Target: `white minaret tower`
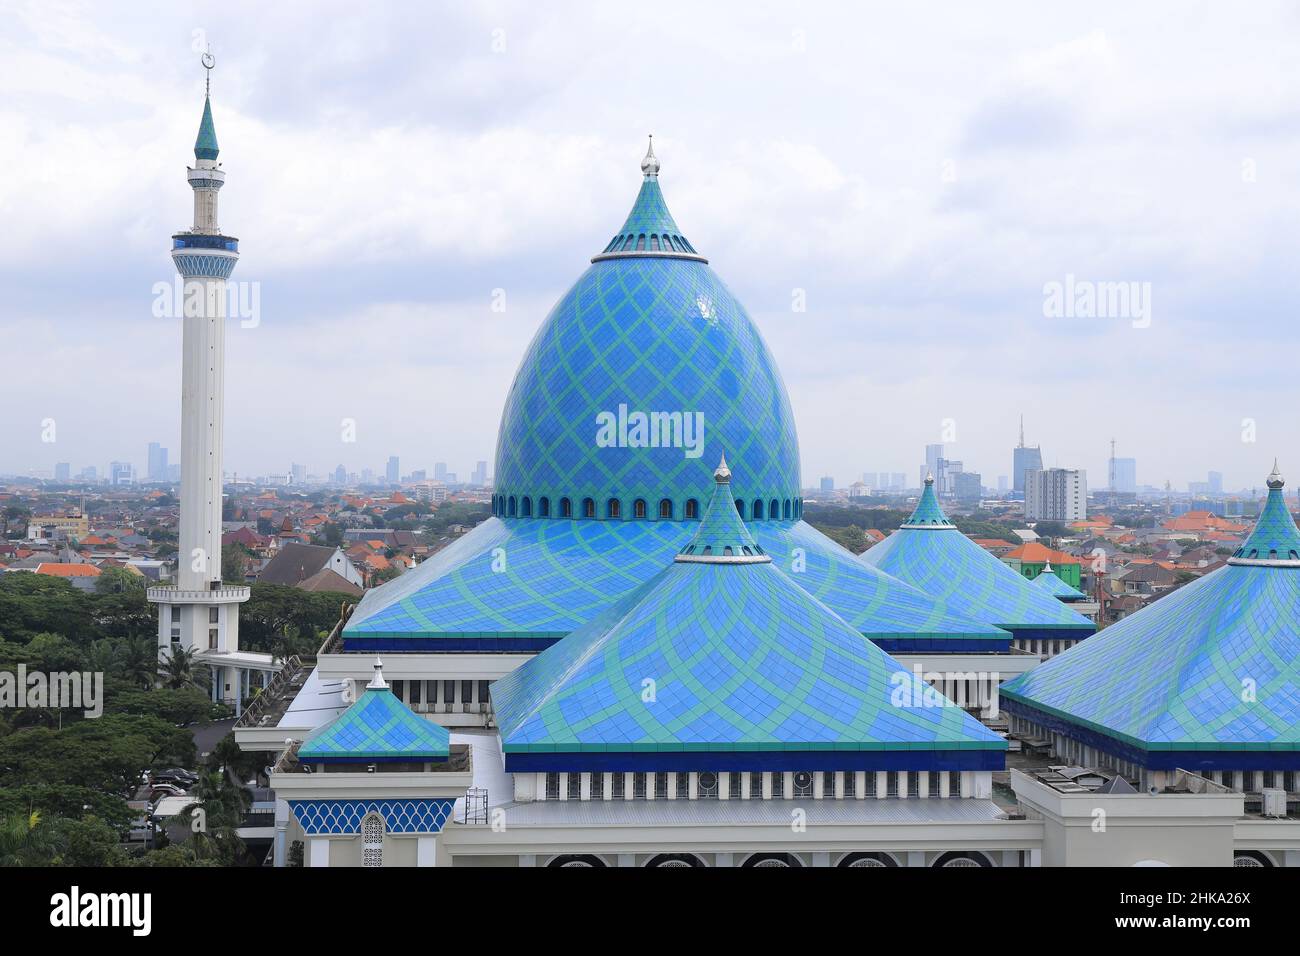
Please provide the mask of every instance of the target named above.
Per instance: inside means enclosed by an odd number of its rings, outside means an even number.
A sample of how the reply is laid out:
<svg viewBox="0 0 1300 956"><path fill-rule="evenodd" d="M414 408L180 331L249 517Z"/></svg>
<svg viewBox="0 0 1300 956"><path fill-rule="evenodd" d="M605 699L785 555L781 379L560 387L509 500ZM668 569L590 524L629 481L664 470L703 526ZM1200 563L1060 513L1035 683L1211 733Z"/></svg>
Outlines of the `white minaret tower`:
<svg viewBox="0 0 1300 956"><path fill-rule="evenodd" d="M172 258L183 280L183 351L181 411L181 472L179 546L175 585L149 589L149 600L159 605L159 658L164 663L177 645L194 651L197 660L213 667L213 698L236 706L252 692L247 661L236 666L230 655L238 653L238 605L249 598L249 587L223 585L221 576L222 487L225 334L227 282L238 259L238 240L222 233L218 223L218 195L226 177L217 160L219 152L210 104L210 72L216 62L209 52L201 57L208 74L204 108L194 151L197 162L187 173L194 196L194 227L172 237Z"/></svg>

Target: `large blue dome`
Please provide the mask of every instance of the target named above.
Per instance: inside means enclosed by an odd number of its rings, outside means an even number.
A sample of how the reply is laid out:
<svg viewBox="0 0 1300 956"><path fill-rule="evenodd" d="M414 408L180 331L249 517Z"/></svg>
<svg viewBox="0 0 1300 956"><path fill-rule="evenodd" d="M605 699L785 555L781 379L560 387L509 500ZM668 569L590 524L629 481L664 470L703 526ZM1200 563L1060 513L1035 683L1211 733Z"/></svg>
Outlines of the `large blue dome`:
<svg viewBox="0 0 1300 956"><path fill-rule="evenodd" d="M745 309L680 232L664 204L657 180L657 161L649 168L627 223L549 314L529 347L509 393L499 431L495 475L497 513L504 516L678 519L697 516L720 456L725 455L736 475L734 493L749 520L799 517L800 468L796 431L787 394L774 360Z"/></svg>

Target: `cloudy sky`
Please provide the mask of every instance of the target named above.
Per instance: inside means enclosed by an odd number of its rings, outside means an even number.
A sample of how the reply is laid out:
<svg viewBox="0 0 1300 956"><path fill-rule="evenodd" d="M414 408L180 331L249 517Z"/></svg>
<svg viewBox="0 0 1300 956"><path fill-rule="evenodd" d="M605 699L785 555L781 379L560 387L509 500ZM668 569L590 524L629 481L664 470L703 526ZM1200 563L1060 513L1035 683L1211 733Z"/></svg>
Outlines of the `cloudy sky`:
<svg viewBox="0 0 1300 956"><path fill-rule="evenodd" d="M1137 461L1140 482L1179 487L1219 469L1230 487L1260 486L1274 455L1300 476L1295 263L1300 190L1300 10L1286 3L1041 5L736 3L86 4L0 2L0 473L130 460L143 470L148 440L179 450L180 326L153 315L154 283L173 279L168 236L192 221L186 175L203 97L196 45L216 54L212 101L225 171L221 225L242 240L237 278L260 284L259 324L229 327L226 468L243 474L372 467L399 453L404 472L443 460L461 474L492 454L503 400L526 345L545 314L622 221L638 187L646 133L654 132L663 186L677 221L745 304L778 358L797 417L806 483L828 473L844 484L870 469L916 473L926 443L956 434L949 451L992 484L1009 470L1019 413L1048 464L1086 468L1101 487L1110 438ZM1045 286L1135 282L1149 308L1117 316L1045 315ZM341 443L341 419L357 421L357 442Z"/></svg>

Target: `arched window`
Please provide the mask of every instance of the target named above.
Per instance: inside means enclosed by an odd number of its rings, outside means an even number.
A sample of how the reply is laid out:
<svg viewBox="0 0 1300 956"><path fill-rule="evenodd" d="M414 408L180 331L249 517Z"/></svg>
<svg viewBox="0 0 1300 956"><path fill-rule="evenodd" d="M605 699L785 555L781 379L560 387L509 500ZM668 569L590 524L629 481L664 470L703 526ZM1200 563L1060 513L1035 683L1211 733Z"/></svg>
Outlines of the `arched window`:
<svg viewBox="0 0 1300 956"><path fill-rule="evenodd" d="M521 500L521 506L520 515L523 517L531 517L532 513L532 507L531 498L528 496L524 496Z"/></svg>
<svg viewBox="0 0 1300 956"><path fill-rule="evenodd" d="M379 868L383 866L383 840L385 829L385 824L382 816L376 812L371 812L362 820L362 866L369 868Z"/></svg>
<svg viewBox="0 0 1300 956"><path fill-rule="evenodd" d="M780 507L778 499L772 499L769 504L769 508L768 513L771 520L777 520L780 513L779 507Z"/></svg>
<svg viewBox="0 0 1300 956"><path fill-rule="evenodd" d="M635 234L628 234L625 242L623 246L623 251L629 251L633 248L635 241Z"/></svg>
<svg viewBox="0 0 1300 956"><path fill-rule="evenodd" d="M763 503L761 499L754 499L752 506L752 518L755 520L761 520L763 517Z"/></svg>
<svg viewBox="0 0 1300 956"><path fill-rule="evenodd" d="M744 515L744 508L743 501L737 499L734 503L739 516L743 519Z"/></svg>
<svg viewBox="0 0 1300 956"><path fill-rule="evenodd" d="M783 518L786 520L790 520L791 516L791 503L789 499L784 501L783 514Z"/></svg>
<svg viewBox="0 0 1300 956"><path fill-rule="evenodd" d="M651 245L650 246L651 251L660 251L659 235L652 235L650 238Z"/></svg>
<svg viewBox="0 0 1300 956"><path fill-rule="evenodd" d="M584 498L582 505L582 517L587 518L595 518L596 516L594 499L588 498Z"/></svg>
<svg viewBox="0 0 1300 956"><path fill-rule="evenodd" d="M508 516L512 517L516 516L516 512L517 504L515 496L511 496L508 500Z"/></svg>
<svg viewBox="0 0 1300 956"><path fill-rule="evenodd" d="M640 234L637 239L636 247L636 251L645 251L645 242L646 238L645 234Z"/></svg>
<svg viewBox="0 0 1300 956"><path fill-rule="evenodd" d="M698 519L698 501L692 498L687 500L685 504L685 519Z"/></svg>
<svg viewBox="0 0 1300 956"><path fill-rule="evenodd" d="M621 504L618 498L611 498L607 503L607 517L611 519L617 519L621 517Z"/></svg>
<svg viewBox="0 0 1300 956"><path fill-rule="evenodd" d="M647 517L647 508L645 500L637 498L634 502L634 518L639 519L643 519Z"/></svg>
<svg viewBox="0 0 1300 956"><path fill-rule="evenodd" d="M565 518L572 518L572 508L571 501L567 496L560 499L560 517Z"/></svg>
<svg viewBox="0 0 1300 956"><path fill-rule="evenodd" d="M538 509L539 517L550 517L550 505L548 496L539 498Z"/></svg>
<svg viewBox="0 0 1300 956"><path fill-rule="evenodd" d="M672 500L665 498L659 502L659 519L671 519L673 516L673 509Z"/></svg>

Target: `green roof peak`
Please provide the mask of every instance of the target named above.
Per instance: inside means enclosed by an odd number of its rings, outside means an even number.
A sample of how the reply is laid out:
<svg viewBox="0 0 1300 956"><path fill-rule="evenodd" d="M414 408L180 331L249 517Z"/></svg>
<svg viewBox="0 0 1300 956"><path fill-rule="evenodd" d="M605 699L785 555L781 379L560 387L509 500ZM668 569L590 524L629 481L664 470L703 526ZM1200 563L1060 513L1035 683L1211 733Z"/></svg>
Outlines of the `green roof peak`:
<svg viewBox="0 0 1300 956"><path fill-rule="evenodd" d="M934 490L934 479L932 475L927 475L921 497L916 508L911 516L900 527L907 528L951 528L955 527L946 517L939 503Z"/></svg>
<svg viewBox="0 0 1300 956"><path fill-rule="evenodd" d="M1285 482L1275 462L1273 470L1267 479L1268 495L1255 527L1240 547L1229 560L1229 564L1300 567L1300 533L1286 503L1284 490Z"/></svg>
<svg viewBox="0 0 1300 956"><path fill-rule="evenodd" d="M668 208L659 184L658 174L662 164L654 153L652 139L651 144L640 166L644 178L633 206L619 232L592 261L615 257L636 256L668 256L706 261L682 235Z"/></svg>
<svg viewBox="0 0 1300 956"><path fill-rule="evenodd" d="M205 95L205 102L198 134L194 149L196 159L214 161L218 158L219 151L211 109L210 97Z"/></svg>
<svg viewBox="0 0 1300 956"><path fill-rule="evenodd" d="M698 530L692 539L675 558L675 562L729 564L769 563L771 559L752 538L739 512L730 488L731 472L723 456L714 474L715 482L714 491Z"/></svg>

